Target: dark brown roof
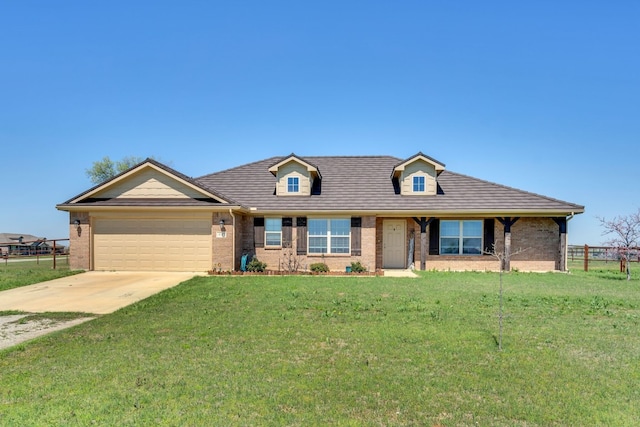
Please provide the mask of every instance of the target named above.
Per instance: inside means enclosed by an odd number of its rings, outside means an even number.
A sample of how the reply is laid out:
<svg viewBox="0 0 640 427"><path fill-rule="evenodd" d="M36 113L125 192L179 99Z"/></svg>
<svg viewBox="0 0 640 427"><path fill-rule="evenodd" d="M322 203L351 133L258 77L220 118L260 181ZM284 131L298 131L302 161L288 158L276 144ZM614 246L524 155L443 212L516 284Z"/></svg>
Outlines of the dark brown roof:
<svg viewBox="0 0 640 427"><path fill-rule="evenodd" d="M202 186L222 194L247 208L254 208L258 211L284 212L289 211L339 211L410 212L415 215L422 212L426 217L430 213L507 213L515 215L538 214L556 216L584 212L583 206L489 182L445 170L438 177L438 194L434 196L400 196L389 176L394 167L404 161L392 156L377 156L303 157L305 161L313 163L322 173L320 193L309 196L275 196L276 178L269 171L269 167L288 157L270 158L194 179Z"/></svg>

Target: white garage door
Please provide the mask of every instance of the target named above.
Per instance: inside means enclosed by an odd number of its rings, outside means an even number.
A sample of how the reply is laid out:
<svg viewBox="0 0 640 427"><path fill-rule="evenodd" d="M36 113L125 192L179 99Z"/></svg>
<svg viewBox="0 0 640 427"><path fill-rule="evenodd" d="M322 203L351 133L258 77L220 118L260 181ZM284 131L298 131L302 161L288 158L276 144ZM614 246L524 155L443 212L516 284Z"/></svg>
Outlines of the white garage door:
<svg viewBox="0 0 640 427"><path fill-rule="evenodd" d="M164 271L206 271L211 269L211 251L212 244L210 219L139 219L97 218L94 224L94 270Z"/></svg>

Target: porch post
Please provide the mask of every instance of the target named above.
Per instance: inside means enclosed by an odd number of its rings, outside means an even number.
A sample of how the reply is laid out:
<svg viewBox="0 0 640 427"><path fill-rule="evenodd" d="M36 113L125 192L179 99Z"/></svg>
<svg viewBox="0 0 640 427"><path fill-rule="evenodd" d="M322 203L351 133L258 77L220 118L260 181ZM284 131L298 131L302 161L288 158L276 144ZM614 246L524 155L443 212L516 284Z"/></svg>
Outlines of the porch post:
<svg viewBox="0 0 640 427"><path fill-rule="evenodd" d="M420 268L422 271L426 270L427 243L426 230L428 226L433 220L434 218L425 219L427 218L422 216L419 220L417 217L413 217L414 221L419 225L420 225L421 233L420 239L421 243L420 253L421 259L421 263Z"/></svg>
<svg viewBox="0 0 640 427"><path fill-rule="evenodd" d="M505 231L504 237L505 243L504 265L503 266L504 271L510 271L510 267L511 245L511 233L509 228L509 231Z"/></svg>
<svg viewBox="0 0 640 427"><path fill-rule="evenodd" d="M567 271L567 261L566 257L567 249L567 219L563 217L557 217L553 220L558 224L559 227L560 245L559 249L560 253L559 262L559 271Z"/></svg>
<svg viewBox="0 0 640 427"><path fill-rule="evenodd" d="M516 223L519 219L519 217L512 218L510 217L505 217L503 218L497 218L499 222L503 225L504 231L504 252L503 267L502 265L504 271L510 271L511 244L511 226Z"/></svg>

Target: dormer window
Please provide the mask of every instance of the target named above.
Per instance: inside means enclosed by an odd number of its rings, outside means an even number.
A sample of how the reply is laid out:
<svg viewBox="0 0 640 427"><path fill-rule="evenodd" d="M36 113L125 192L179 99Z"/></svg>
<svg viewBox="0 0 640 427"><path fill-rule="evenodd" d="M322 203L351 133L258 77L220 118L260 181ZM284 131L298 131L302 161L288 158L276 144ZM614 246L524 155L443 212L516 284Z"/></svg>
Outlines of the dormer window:
<svg viewBox="0 0 640 427"><path fill-rule="evenodd" d="M288 177L287 182L287 192L290 193L298 193L299 191L299 178L297 177Z"/></svg>
<svg viewBox="0 0 640 427"><path fill-rule="evenodd" d="M430 196L436 196L438 189L437 178L444 169L445 165L421 153L419 153L414 156L394 166L391 177L396 192L403 195Z"/></svg>
<svg viewBox="0 0 640 427"><path fill-rule="evenodd" d="M293 154L282 159L273 165L269 167L269 171L276 177L276 183L275 194L278 196L311 196L312 192L312 188L318 188L321 178L320 172L316 166Z"/></svg>

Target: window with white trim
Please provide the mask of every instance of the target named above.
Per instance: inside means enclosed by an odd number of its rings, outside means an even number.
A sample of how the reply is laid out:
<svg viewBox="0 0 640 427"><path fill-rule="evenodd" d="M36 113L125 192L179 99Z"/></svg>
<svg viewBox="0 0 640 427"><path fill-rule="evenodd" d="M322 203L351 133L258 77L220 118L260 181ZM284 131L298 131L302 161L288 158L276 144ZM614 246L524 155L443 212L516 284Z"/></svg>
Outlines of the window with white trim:
<svg viewBox="0 0 640 427"><path fill-rule="evenodd" d="M414 193L421 192L425 192L425 177L423 176L414 176L413 179L413 191Z"/></svg>
<svg viewBox="0 0 640 427"><path fill-rule="evenodd" d="M350 218L335 218L333 219L308 219L308 253L313 254L350 254L350 236L351 222Z"/></svg>
<svg viewBox="0 0 640 427"><path fill-rule="evenodd" d="M482 220L440 220L440 255L482 255L482 250L483 224Z"/></svg>
<svg viewBox="0 0 640 427"><path fill-rule="evenodd" d="M287 180L287 192L290 193L298 193L299 191L299 177L288 177Z"/></svg>
<svg viewBox="0 0 640 427"><path fill-rule="evenodd" d="M270 247L282 247L282 218L265 218L265 246Z"/></svg>

